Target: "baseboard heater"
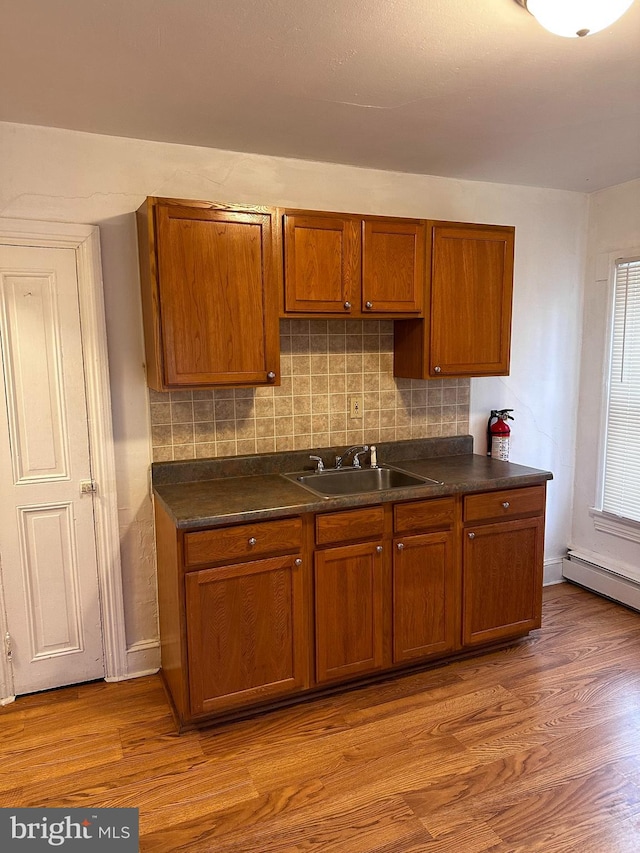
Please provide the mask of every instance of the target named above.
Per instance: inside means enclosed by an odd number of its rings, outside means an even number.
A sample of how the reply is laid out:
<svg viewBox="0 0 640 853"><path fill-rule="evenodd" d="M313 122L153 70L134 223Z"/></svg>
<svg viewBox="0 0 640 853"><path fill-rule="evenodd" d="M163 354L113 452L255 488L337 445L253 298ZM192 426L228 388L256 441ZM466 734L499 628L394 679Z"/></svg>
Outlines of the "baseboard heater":
<svg viewBox="0 0 640 853"><path fill-rule="evenodd" d="M610 599L625 605L640 612L640 570L607 561L599 555L569 550L567 555L563 560L563 574L564 578Z"/></svg>

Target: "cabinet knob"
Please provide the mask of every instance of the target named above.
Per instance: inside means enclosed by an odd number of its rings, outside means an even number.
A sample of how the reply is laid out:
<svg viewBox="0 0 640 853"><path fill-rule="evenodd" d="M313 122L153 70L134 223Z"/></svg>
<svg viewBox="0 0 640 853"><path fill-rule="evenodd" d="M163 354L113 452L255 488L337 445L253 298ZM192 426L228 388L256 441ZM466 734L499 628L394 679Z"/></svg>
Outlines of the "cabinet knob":
<svg viewBox="0 0 640 853"><path fill-rule="evenodd" d="M254 537L250 537L248 540L248 544L251 546L255 546L257 543L257 539Z"/></svg>
<svg viewBox="0 0 640 853"><path fill-rule="evenodd" d="M383 546L382 545L378 545L377 547L376 545L376 552L380 554L383 550Z"/></svg>
<svg viewBox="0 0 640 853"><path fill-rule="evenodd" d="M472 540L475 538L475 533L471 532L469 533L468 534L468 538Z"/></svg>
<svg viewBox="0 0 640 853"><path fill-rule="evenodd" d="M302 561L303 562L301 558L297 558L294 560L294 564L297 566L298 566L302 565Z"/></svg>
<svg viewBox="0 0 640 853"><path fill-rule="evenodd" d="M274 381L276 377L276 373L272 371L269 371L267 374L267 378L270 382Z"/></svg>
<svg viewBox="0 0 640 853"><path fill-rule="evenodd" d="M368 309L372 309L373 307L373 303L369 301L368 300L365 304L365 308Z"/></svg>
<svg viewBox="0 0 640 853"><path fill-rule="evenodd" d="M501 504L504 509L508 509L510 507L510 503L509 501L505 501Z"/></svg>
<svg viewBox="0 0 640 853"><path fill-rule="evenodd" d="M434 368L434 372L436 373L440 373L441 371L441 367L439 366L435 366Z"/></svg>
<svg viewBox="0 0 640 853"><path fill-rule="evenodd" d="M397 548L400 552L401 551L405 548L404 543L401 542L397 544Z"/></svg>
<svg viewBox="0 0 640 853"><path fill-rule="evenodd" d="M345 301L344 304L344 309L346 310L350 310L351 308L351 304L349 301Z"/></svg>

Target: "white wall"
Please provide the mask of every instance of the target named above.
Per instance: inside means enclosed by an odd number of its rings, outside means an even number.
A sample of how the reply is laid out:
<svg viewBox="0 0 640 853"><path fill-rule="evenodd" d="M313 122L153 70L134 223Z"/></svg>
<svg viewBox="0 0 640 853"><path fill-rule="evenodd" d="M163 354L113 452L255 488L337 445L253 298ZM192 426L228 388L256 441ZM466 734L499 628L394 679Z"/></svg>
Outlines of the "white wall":
<svg viewBox="0 0 640 853"><path fill-rule="evenodd" d="M556 478L549 486L547 556L552 560L560 556L568 543L573 469L579 326L587 202L585 195L561 191L481 183L364 169L0 123L0 216L97 224L101 230L118 483L128 643L150 662L155 654L144 650L156 637L152 525L148 480L150 454L148 397L144 379L142 333L133 212L148 195L166 196L515 225L516 251L512 368L509 378L472 380L471 424L478 452L485 452L484 430L490 408L510 406L515 409L513 461L552 470Z"/></svg>
<svg viewBox="0 0 640 853"><path fill-rule="evenodd" d="M601 448L603 385L606 366L606 344L610 311L610 296L605 257L604 264L600 258L614 252L619 257L628 256L629 250L640 250L640 179L590 195L587 259L585 274L584 297L583 342L581 364L574 507L571 546L581 551L589 551L610 561L626 563L636 567L640 566L640 546L636 543L595 529L594 520L588 511L597 503L598 473Z"/></svg>
<svg viewBox="0 0 640 853"><path fill-rule="evenodd" d="M560 580L561 559L568 545L573 489L578 377L578 355L581 331L580 324L586 221L586 198L577 196L560 200L551 196L526 199L526 191L520 188L514 194L510 223L516 225L516 260L515 264L511 367L510 376L474 379L471 383L470 427L475 439L476 453L484 449L487 417L492 408L514 408L510 461L552 471L554 479L549 483L545 551L545 580Z"/></svg>

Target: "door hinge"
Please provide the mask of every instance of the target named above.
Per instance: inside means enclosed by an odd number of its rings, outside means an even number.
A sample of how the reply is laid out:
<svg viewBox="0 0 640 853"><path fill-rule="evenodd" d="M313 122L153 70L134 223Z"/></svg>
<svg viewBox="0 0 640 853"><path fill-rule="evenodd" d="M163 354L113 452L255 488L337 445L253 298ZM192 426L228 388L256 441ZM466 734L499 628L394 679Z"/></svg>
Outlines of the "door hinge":
<svg viewBox="0 0 640 853"><path fill-rule="evenodd" d="M88 494L97 493L97 483L92 479L85 480L80 480L80 495Z"/></svg>
<svg viewBox="0 0 640 853"><path fill-rule="evenodd" d="M5 634L4 641L6 658L10 661L12 660L12 642L10 634L8 632Z"/></svg>

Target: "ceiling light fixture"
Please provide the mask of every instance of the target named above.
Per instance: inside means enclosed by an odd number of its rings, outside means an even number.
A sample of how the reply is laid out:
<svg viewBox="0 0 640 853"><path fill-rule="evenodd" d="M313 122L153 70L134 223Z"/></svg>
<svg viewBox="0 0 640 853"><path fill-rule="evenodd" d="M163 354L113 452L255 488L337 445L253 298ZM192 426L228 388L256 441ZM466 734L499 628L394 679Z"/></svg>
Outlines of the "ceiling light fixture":
<svg viewBox="0 0 640 853"><path fill-rule="evenodd" d="M632 4L634 0L515 0L531 13L544 28L556 35L567 37L583 37L601 31L619 19Z"/></svg>

